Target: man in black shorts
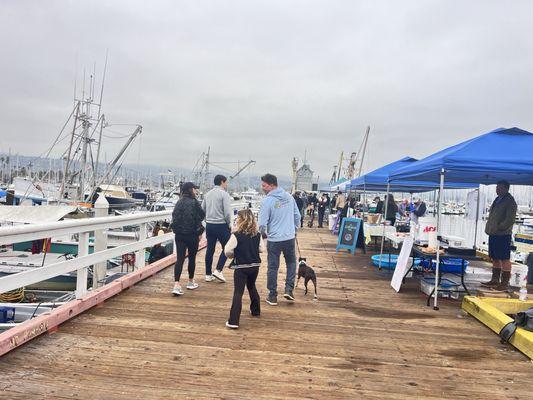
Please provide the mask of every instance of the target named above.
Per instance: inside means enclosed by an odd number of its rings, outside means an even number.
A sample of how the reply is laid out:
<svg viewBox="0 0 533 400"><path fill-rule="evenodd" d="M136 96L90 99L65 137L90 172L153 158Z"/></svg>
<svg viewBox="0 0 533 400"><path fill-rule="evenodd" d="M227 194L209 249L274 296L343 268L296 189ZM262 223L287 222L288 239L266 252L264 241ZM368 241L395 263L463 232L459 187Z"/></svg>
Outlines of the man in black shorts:
<svg viewBox="0 0 533 400"><path fill-rule="evenodd" d="M496 189L497 197L492 204L489 213L489 217L485 229L486 234L489 235L489 255L493 262L492 279L488 282L481 283L485 286L491 287L497 290L508 290L511 272L510 251L512 230L516 217L517 205L513 197L509 192L510 184L506 181L498 181Z"/></svg>

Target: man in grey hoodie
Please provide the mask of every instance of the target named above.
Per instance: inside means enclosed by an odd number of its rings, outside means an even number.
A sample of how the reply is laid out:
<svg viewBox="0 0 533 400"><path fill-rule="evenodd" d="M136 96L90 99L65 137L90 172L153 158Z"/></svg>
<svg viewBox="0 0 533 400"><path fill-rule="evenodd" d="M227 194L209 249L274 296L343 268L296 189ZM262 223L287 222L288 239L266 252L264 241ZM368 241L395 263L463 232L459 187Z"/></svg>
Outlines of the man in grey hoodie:
<svg viewBox="0 0 533 400"><path fill-rule="evenodd" d="M226 191L227 185L227 178L222 175L216 175L214 179L214 186L204 197L202 204L202 208L206 214L206 231L207 247L205 257L206 276L205 280L209 282L214 280L215 278L220 281L225 282L226 280L222 273L227 258L224 252L224 248L231 235L232 212L229 195ZM222 248L215 271L212 273L212 268L213 258L217 242L220 242Z"/></svg>
<svg viewBox="0 0 533 400"><path fill-rule="evenodd" d="M266 300L268 304L273 306L277 305L277 278L281 253L283 253L287 268L284 297L290 301L294 301L293 293L296 271L295 236L300 223L300 213L293 197L283 189L278 187L277 177L271 174L267 174L262 177L262 188L267 195L261 204L259 215L259 228L264 238L267 238L267 257L268 261L267 280L267 286L269 294Z"/></svg>

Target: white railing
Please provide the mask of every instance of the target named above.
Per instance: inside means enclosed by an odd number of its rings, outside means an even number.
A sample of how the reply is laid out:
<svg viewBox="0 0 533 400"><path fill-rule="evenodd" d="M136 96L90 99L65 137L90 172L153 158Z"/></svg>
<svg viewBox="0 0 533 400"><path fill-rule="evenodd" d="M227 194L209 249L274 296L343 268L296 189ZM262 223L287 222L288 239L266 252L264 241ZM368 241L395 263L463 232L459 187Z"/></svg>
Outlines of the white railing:
<svg viewBox="0 0 533 400"><path fill-rule="evenodd" d="M88 267L129 253L136 252L136 269L145 267L145 248L174 239L173 234L169 233L145 239L149 222L170 219L172 211L168 211L147 212L128 215L92 218L77 220L70 220L51 223L32 225L24 225L0 228L0 245L4 245L53 237L62 235L79 234L78 255L75 259L63 261L0 278L0 293L2 293L49 279L70 272L77 271L76 298L82 298L87 292L87 285ZM132 225L140 225L140 239L135 242L100 251L89 254L89 236L90 232L113 228L117 228Z"/></svg>

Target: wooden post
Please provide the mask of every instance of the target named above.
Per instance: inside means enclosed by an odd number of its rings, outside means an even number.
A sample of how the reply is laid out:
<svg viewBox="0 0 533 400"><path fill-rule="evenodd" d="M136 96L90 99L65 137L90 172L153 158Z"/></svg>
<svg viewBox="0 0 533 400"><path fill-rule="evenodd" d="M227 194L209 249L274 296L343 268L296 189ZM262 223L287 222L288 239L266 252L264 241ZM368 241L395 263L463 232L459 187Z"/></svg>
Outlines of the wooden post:
<svg viewBox="0 0 533 400"><path fill-rule="evenodd" d="M77 270L76 298L78 299L84 296L87 292L87 276L88 272L87 267L82 267ZM78 257L82 257L89 254L89 232L84 232L79 234L78 253Z"/></svg>
<svg viewBox="0 0 533 400"><path fill-rule="evenodd" d="M106 275L107 267L107 262L103 262L94 265L93 272L93 289L103 286ZM94 206L95 212L95 217L107 217L109 209L109 204L104 195L100 194L97 199ZM107 249L107 236L103 230L96 230L95 233L94 252L99 252Z"/></svg>
<svg viewBox="0 0 533 400"><path fill-rule="evenodd" d="M135 263L135 269L138 269L143 267L146 265L145 260L145 249L143 248L136 252ZM145 240L147 237L147 223L142 223L141 225L140 223L139 236L139 240Z"/></svg>

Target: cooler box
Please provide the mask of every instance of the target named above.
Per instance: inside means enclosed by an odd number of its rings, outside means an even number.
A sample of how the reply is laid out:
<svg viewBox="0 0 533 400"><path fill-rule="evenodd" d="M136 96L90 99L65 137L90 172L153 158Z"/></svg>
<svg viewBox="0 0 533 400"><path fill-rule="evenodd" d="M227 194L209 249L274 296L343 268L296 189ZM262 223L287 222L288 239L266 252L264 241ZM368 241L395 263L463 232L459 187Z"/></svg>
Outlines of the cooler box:
<svg viewBox="0 0 533 400"><path fill-rule="evenodd" d="M435 217L419 217L418 222L415 238L416 241L427 243L429 239L429 232L437 232L437 221Z"/></svg>

